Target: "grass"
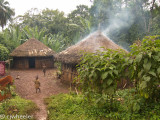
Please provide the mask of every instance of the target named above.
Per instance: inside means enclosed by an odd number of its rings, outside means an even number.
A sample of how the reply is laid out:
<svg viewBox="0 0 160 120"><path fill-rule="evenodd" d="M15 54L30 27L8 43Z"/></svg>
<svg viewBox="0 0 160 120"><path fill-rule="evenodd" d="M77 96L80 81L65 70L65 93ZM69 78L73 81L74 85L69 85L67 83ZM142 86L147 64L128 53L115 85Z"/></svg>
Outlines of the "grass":
<svg viewBox="0 0 160 120"><path fill-rule="evenodd" d="M140 96L136 96L133 94L135 90L130 89L128 90L121 90L116 93L115 99L119 99L120 97L120 100L115 100L115 101L111 110L110 105L105 98L101 102L100 101L101 105L96 101L99 99L99 95L98 97L94 97L92 98L92 102L90 102L83 96L85 95L68 94L64 94L54 95L44 100L47 105L48 113L48 119L51 120L136 120L160 120L160 103L150 103L146 104Z"/></svg>
<svg viewBox="0 0 160 120"><path fill-rule="evenodd" d="M30 116L31 119L29 120L34 120L35 118L33 117L33 113L39 109L37 108L36 104L29 100L24 99L19 96L14 92L14 89L13 86L11 90L13 91L12 93L12 97L9 99L3 100L5 101L0 102L0 115L5 115L5 116L9 115L10 117L10 115L14 116L19 115L19 116L21 115L25 115ZM9 119L5 117L4 120L8 120ZM17 120L17 118L14 119Z"/></svg>
<svg viewBox="0 0 160 120"><path fill-rule="evenodd" d="M71 94L73 95L65 94L60 94L58 95L52 96L49 98L45 99L45 103L49 106L47 107L49 111L48 114L48 119L51 120L99 120L95 117L94 113L93 115L87 113L90 113L89 108L89 106L87 106L87 109L85 105L84 106L83 98L80 94L79 96L75 95Z"/></svg>

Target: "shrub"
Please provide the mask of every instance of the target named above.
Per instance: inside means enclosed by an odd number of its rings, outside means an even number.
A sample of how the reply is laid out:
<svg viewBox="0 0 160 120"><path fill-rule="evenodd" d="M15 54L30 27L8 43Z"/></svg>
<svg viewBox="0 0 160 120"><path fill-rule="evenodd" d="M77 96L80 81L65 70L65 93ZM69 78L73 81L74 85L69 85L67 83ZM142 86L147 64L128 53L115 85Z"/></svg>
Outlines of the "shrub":
<svg viewBox="0 0 160 120"><path fill-rule="evenodd" d="M136 57L135 58L134 61L132 65L134 69L133 79L136 79L136 82L137 88L141 96L145 97L147 99L152 100L156 100L160 99L160 61L160 36L148 36L143 39L142 43L138 44L136 44L136 43L131 46L132 50L131 51L132 55Z"/></svg>
<svg viewBox="0 0 160 120"><path fill-rule="evenodd" d="M29 117L29 114L32 118L33 119L34 119L33 114L36 110L38 110L37 106L34 104L36 103L34 103L29 100L22 99L21 97L17 96L16 97L6 100L1 103L0 104L0 114L3 115L7 115L5 116L10 115L28 115Z"/></svg>
<svg viewBox="0 0 160 120"><path fill-rule="evenodd" d="M110 95L114 94L116 89L117 89L117 83L124 74L123 73L125 69L125 65L123 66L124 61L125 63L125 58L127 57L127 53L125 51L121 50L109 50L102 52L98 52L94 53L84 54L83 58L79 65L78 70L79 75L82 85L84 89L82 90L86 91L89 90L94 91L101 94L104 93Z"/></svg>
<svg viewBox="0 0 160 120"><path fill-rule="evenodd" d="M8 59L8 55L9 53L8 49L1 44L0 45L0 61L4 61Z"/></svg>

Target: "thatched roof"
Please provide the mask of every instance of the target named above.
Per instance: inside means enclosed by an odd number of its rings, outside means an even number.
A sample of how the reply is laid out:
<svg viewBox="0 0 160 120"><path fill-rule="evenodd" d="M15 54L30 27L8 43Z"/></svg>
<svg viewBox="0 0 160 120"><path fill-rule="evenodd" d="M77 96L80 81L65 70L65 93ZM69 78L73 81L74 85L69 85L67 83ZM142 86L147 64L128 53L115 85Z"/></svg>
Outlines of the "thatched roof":
<svg viewBox="0 0 160 120"><path fill-rule="evenodd" d="M50 56L54 56L52 55L56 53L51 49L38 40L37 40L33 38L28 40L27 41L15 49L13 51L10 55L10 56L17 57L39 57Z"/></svg>
<svg viewBox="0 0 160 120"><path fill-rule="evenodd" d="M110 40L100 32L96 32L92 34L86 38L75 45L72 46L63 51L56 55L57 62L58 61L60 61L66 63L71 63L71 64L80 62L80 59L82 55L82 52L89 52L93 53L97 51L98 50L102 51L105 49L103 48L108 49L115 49L113 50L120 49L124 49L122 48Z"/></svg>

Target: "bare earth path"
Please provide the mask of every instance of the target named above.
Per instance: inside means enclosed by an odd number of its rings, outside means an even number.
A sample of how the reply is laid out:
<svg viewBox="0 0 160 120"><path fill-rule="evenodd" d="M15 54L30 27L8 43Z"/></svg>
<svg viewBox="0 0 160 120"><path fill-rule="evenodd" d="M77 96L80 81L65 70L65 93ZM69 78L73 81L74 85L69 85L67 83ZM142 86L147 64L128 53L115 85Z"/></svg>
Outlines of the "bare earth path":
<svg viewBox="0 0 160 120"><path fill-rule="evenodd" d="M15 80L16 92L22 97L26 99L32 100L32 101L36 103L40 110L35 115L36 119L39 120L46 120L47 116L47 112L46 107L44 103L44 98L48 97L54 94L65 93L69 92L69 88L66 86L60 83L59 80L56 79L56 69L53 69L47 70L46 76L43 75L42 70L38 70L32 69L30 70L11 70L11 75L14 79ZM34 86L35 77L38 75L39 76L39 80L41 84L41 93L36 93ZM15 79L17 75L18 74L20 75L20 79Z"/></svg>

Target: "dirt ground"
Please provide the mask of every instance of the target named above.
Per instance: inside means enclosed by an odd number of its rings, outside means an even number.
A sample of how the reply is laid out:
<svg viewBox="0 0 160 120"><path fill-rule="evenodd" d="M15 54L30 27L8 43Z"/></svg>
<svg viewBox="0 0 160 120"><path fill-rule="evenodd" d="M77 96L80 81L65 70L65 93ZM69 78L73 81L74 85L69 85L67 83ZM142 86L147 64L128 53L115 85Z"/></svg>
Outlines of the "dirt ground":
<svg viewBox="0 0 160 120"><path fill-rule="evenodd" d="M15 80L16 92L23 98L31 100L36 103L40 110L37 112L36 112L35 116L37 120L46 120L47 116L47 112L46 107L44 103L44 98L48 97L55 94L64 93L68 93L69 91L69 86L67 86L61 83L60 82L57 78L56 80L56 69L53 69L47 70L46 75L45 77L42 71L43 70L38 70L32 69L30 70L11 70L10 74L14 79ZM34 85L35 77L38 75L41 85L40 90L41 88L41 93L36 93ZM20 79L16 79L17 74L18 75L20 76Z"/></svg>

